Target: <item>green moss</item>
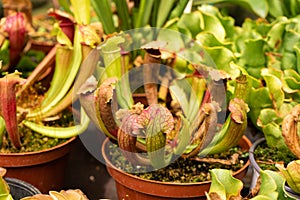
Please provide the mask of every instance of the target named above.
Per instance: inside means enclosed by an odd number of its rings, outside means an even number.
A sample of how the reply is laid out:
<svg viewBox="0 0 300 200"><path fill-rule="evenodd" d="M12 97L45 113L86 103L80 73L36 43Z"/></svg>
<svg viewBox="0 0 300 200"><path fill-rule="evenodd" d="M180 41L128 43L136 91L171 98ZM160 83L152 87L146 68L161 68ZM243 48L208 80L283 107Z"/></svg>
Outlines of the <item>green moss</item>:
<svg viewBox="0 0 300 200"><path fill-rule="evenodd" d="M47 137L35 132L21 124L19 126L19 131L21 135L21 140L22 146L20 149L16 149L12 144L8 138L7 133L4 137L2 146L0 150L1 153L12 153L31 152L48 149L63 143L68 140L67 139L63 139L53 138ZM70 110L66 110L61 113L61 115L59 119L48 122L43 123L49 126L53 126L66 127L74 125L74 121L73 114Z"/></svg>
<svg viewBox="0 0 300 200"><path fill-rule="evenodd" d="M290 151L286 151L268 147L266 142L262 142L264 143L259 144L254 151L254 155L256 162L257 162L261 169L265 170L269 169L268 170L278 171L278 170L275 166L276 163L282 163L285 165L294 160L296 160L296 158Z"/></svg>

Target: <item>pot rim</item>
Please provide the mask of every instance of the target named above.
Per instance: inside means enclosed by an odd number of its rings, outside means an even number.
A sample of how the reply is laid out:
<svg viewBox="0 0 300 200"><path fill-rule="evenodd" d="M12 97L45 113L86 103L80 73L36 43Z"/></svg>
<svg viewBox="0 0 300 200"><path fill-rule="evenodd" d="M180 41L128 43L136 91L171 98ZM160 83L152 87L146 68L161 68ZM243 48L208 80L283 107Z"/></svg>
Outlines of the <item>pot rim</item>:
<svg viewBox="0 0 300 200"><path fill-rule="evenodd" d="M31 184L25 181L21 180L17 178L7 177L4 178L4 179L7 183L9 186L10 187L14 187L12 186L25 189L31 193L32 195L37 194L41 194L41 191L37 188Z"/></svg>
<svg viewBox="0 0 300 200"><path fill-rule="evenodd" d="M267 140L265 139L267 138L263 137L261 138L260 138L253 143L249 150L249 159L251 164L258 173L259 173L261 169L256 161L255 162L254 152L257 146Z"/></svg>
<svg viewBox="0 0 300 200"><path fill-rule="evenodd" d="M110 140L108 139L110 138L106 138L103 143L101 148L102 154L103 157L106 163L106 166L111 168L119 172L120 173L125 174L125 175L130 177L136 179L146 182L157 184L171 185L174 186L184 185L188 186L188 185L192 186L212 183L210 182L212 181L207 181L188 183L184 183L170 182L166 182L151 180L141 178L132 174L126 172L120 169L113 165L108 157L107 158L106 151L106 147ZM247 168L250 164L250 159L248 159L244 166L238 170L232 173L234 174L231 175L235 176L239 174L243 171L247 169ZM251 148L252 144L250 140L244 135L243 136L241 140L244 140L245 142L248 146L248 148Z"/></svg>

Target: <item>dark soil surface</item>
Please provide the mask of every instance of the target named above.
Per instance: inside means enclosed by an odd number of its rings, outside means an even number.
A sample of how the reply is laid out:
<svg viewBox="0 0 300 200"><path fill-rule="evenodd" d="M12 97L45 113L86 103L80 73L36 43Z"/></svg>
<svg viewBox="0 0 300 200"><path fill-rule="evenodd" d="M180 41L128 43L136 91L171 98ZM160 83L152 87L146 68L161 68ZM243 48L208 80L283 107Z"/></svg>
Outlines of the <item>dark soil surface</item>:
<svg viewBox="0 0 300 200"><path fill-rule="evenodd" d="M112 153L110 155L114 165L119 168L125 171L130 172L142 178L159 181L169 182L188 183L206 181L210 180L210 169L217 168L229 169L233 171L237 171L244 166L248 159L248 151L242 151L240 147L235 147L221 154L216 154L206 157L204 163L203 160L179 158L168 166L164 168L156 170L153 169L149 166L134 166L124 157L120 151L111 151ZM224 164L221 162L225 161L226 162L233 159L232 157L235 153L235 164ZM216 160L220 160L220 162L216 162ZM114 149L113 147L110 148Z"/></svg>

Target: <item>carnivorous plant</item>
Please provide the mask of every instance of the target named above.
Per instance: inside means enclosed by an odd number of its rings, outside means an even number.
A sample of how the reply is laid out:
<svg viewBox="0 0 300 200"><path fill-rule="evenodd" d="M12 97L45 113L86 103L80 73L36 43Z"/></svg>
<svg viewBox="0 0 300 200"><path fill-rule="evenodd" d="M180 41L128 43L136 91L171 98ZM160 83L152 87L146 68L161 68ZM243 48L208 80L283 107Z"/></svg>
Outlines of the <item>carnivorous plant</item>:
<svg viewBox="0 0 300 200"><path fill-rule="evenodd" d="M90 62L83 62L85 58L94 47L101 42L101 29L97 23L90 24L90 3L88 0L83 3L78 1L71 1L73 9L72 14L57 10L49 10L49 14L56 16L58 20L58 26L62 27L68 23L69 27L68 32L62 28L58 28L57 35L58 44L51 50L50 55L47 55L45 59L50 59L55 55L55 67L49 88L44 88L38 80L38 77L47 69L45 65L39 65L31 74L28 78L23 80L19 76L21 72L14 72L6 75L0 79L0 92L1 96L0 111L0 143L6 131L14 147L18 149L22 146L21 136L20 132L22 127L26 127L33 131L49 137L62 138L69 138L83 132L89 124L89 120L84 111L80 110L80 118L72 126L56 127L49 125L51 121L55 124L55 120L59 119L63 117L61 113L72 106L72 103L76 101L77 97L74 91L76 91L86 77L90 76L90 72L86 71L77 76L80 66L90 65ZM75 84L75 77L77 80Z"/></svg>
<svg viewBox="0 0 300 200"><path fill-rule="evenodd" d="M128 160L139 165L151 165L156 169L166 166L182 155L187 158L195 156L203 156L223 152L236 145L244 133L247 123L247 117L248 107L246 103L248 95L249 82L246 75L241 74L236 79L232 80L235 90L233 95L229 100L228 106L230 114L226 116L225 124L217 125L222 119L220 112L227 109L226 96L217 96L225 94L223 82L226 76L225 72L216 70L213 65L205 58L206 52L190 39L187 46L177 51L169 48L173 45L171 41L166 42L162 39L168 34L177 34L170 30L160 29L153 31L159 34L155 41L150 36L150 41L142 45L139 50L142 59L138 61L141 65L132 67L128 58L128 42L134 41L130 44L135 44L134 37L142 29L120 35L110 38L101 45L98 50L103 52L99 69L103 71L98 79L91 78L80 89L80 101L93 122L109 137L117 142L122 151ZM141 88L144 92L146 100L143 104L135 101L135 91ZM111 54L107 54L108 49L115 56L108 59ZM192 45L194 49L188 49L188 45Z"/></svg>

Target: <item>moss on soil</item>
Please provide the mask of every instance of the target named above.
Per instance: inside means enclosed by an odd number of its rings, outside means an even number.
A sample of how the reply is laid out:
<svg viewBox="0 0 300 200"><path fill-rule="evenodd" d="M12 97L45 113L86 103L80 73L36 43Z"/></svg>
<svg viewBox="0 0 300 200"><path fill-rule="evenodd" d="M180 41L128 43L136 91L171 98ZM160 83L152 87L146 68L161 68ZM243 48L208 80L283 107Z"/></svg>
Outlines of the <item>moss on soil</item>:
<svg viewBox="0 0 300 200"><path fill-rule="evenodd" d="M242 151L239 147L235 147L221 154L217 154L209 156L211 158L216 158L220 159L229 160L234 153L239 153L237 164L231 165L226 165L218 163L206 163L188 159L181 158L181 157L167 167L157 170L155 170L150 167L139 166L137 167L131 164L122 154L119 148L115 148L115 145L110 145L110 155L112 162L116 167L128 172L136 172L134 174L139 177L151 180L167 182L189 183L196 182L209 181L211 177L210 176L209 170L215 168L219 168L228 169L234 171L238 170L244 166L248 159L248 151Z"/></svg>
<svg viewBox="0 0 300 200"><path fill-rule="evenodd" d="M254 151L254 156L256 161L260 167L261 169L265 170L269 169L268 170L278 171L277 167L275 167L275 164L278 163L286 165L290 162L294 160L296 160L296 158L290 151L286 150L279 149L275 148L270 148L265 141L264 142L258 145Z"/></svg>
<svg viewBox="0 0 300 200"><path fill-rule="evenodd" d="M8 137L8 133L5 133L3 139L2 144L0 147L0 153L13 153L30 152L42 150L50 148L60 144L68 140L64 139L53 138L47 137L33 131L25 126L21 122L18 126L22 146L20 149L16 149L12 144ZM41 103L43 99L43 95L47 90L40 82L31 87L22 93L22 94L17 100L17 105L23 109L30 109L37 108ZM71 109L67 109L55 116L53 116L53 119L44 121L37 121L37 123L42 123L47 126L65 127L72 126L75 124L73 113Z"/></svg>
<svg viewBox="0 0 300 200"><path fill-rule="evenodd" d="M35 132L21 124L19 126L19 131L21 135L21 141L22 145L21 149L16 149L8 139L7 135L4 136L3 141L2 147L0 149L0 153L11 153L32 152L47 149L58 145L63 143L69 139L62 139L47 137ZM50 126L64 127L71 126L75 124L73 116L73 113L69 110L64 110L66 111L62 112L61 117L57 120L52 121L50 122L44 123L45 125Z"/></svg>

